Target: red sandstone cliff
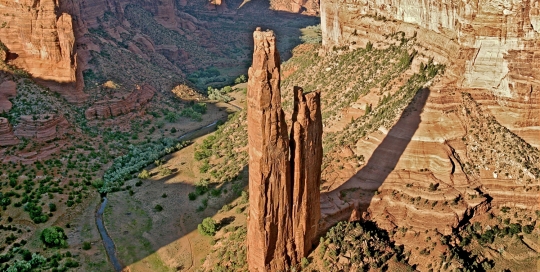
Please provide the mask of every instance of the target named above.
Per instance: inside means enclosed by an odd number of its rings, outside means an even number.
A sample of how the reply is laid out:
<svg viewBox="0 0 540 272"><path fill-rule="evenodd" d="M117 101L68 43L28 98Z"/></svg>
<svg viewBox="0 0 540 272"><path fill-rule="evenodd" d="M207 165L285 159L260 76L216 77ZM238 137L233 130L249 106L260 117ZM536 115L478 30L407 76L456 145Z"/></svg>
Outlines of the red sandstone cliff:
<svg viewBox="0 0 540 272"><path fill-rule="evenodd" d="M321 0L321 26L323 33L323 44L326 49L344 46L352 49L366 46L367 41L384 48L387 34L403 32L407 38L415 36L418 51L447 66L445 75L432 83L430 95L426 95L418 127L408 134L413 135L403 152L395 153L405 131L411 130L411 117L403 118L400 125L392 131L384 130L373 133L361 139L352 147L354 155L361 155L377 163L376 167L365 166L346 173L334 173L324 178L333 181L331 192L323 196L323 215L331 225L335 219L347 219L360 204L378 224L390 229L396 227L411 227L418 229L436 228L443 233L449 233L459 226L460 221L474 213L481 213L493 205L537 209L538 194L528 189L523 185L536 182L537 178L518 174L539 166L533 159L529 169L521 169L521 158L502 156L491 158L490 152L478 152L475 145L482 143L482 147L496 150L496 154L509 154L508 144L517 150L522 138L534 153L540 145L539 129L540 125L540 43L538 1L515 1L502 4L496 1L379 1L365 1ZM472 195L471 188L478 188L493 199L487 200L481 197L466 200L467 205L457 205L452 209L433 211L431 206L412 205L404 198L394 197L396 191L408 197L420 197L441 202L454 197ZM480 124L508 128L504 144L490 138L491 134L474 128ZM349 201L339 196L340 190L360 189L366 192L377 190L378 195L366 200L359 198ZM467 172L454 165L472 165L480 169L477 173ZM430 183L446 185L435 193L426 190ZM391 169L383 169L388 158L399 158ZM476 111L482 111L481 117L473 116ZM506 178L496 173L507 172ZM517 141L509 141L512 134ZM469 97L460 93L471 93ZM481 135L478 140L474 134Z"/></svg>
<svg viewBox="0 0 540 272"><path fill-rule="evenodd" d="M62 116L55 115L51 114L45 114L41 115L37 115L33 116L27 115L20 117L19 124L15 127L14 131L14 135L21 139L22 137L32 139L39 142L44 142L52 140L56 138L63 138L70 126L67 120Z"/></svg>
<svg viewBox="0 0 540 272"><path fill-rule="evenodd" d="M289 145L284 112L281 108L280 79L280 58L276 48L275 39L273 32L254 31L254 44L253 64L249 71L249 76L247 100L248 104L248 128L249 150L249 191L250 199L247 240L248 244L248 263L250 271L284 271L290 266L291 260L295 259L292 235L293 227L290 215L292 208L292 191L289 158Z"/></svg>
<svg viewBox="0 0 540 272"><path fill-rule="evenodd" d="M319 191L321 180L321 168L323 152L322 145L322 118L320 104L320 92L314 92L307 94L303 94L303 90L296 86L293 91L294 93L294 109L292 117L292 123L290 143L291 157L291 166L293 189L293 210L292 212L294 237L298 262L304 257L308 255L311 249L317 234L320 215L320 195Z"/></svg>
<svg viewBox="0 0 540 272"><path fill-rule="evenodd" d="M271 8L275 10L286 11L296 13L303 13L313 15L319 14L319 0L270 0Z"/></svg>
<svg viewBox="0 0 540 272"><path fill-rule="evenodd" d="M86 99L86 95L82 91L82 85L77 85L77 57L75 47L75 37L73 29L73 20L70 14L59 12L59 4L55 1L11 1L1 0L0 4L2 12L0 12L0 21L3 25L0 29L0 40L9 48L8 62L27 71L35 78L46 84L54 90L60 93L71 102L80 102Z"/></svg>

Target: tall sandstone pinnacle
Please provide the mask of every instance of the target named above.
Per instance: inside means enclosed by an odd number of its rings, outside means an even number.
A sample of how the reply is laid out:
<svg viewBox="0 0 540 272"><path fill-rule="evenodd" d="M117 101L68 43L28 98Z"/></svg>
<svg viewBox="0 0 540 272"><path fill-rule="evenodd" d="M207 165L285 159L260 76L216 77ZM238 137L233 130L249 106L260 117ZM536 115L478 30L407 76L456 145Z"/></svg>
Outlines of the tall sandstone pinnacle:
<svg viewBox="0 0 540 272"><path fill-rule="evenodd" d="M322 124L320 108L320 94L316 92L304 95L300 88L295 88L295 102L290 141L288 136L285 115L281 107L280 78L280 58L276 46L275 36L272 31L262 31L258 27L254 34L254 47L253 64L249 71L248 94L248 120L249 160L249 192L250 198L247 239L248 245L248 263L250 271L284 271L298 263L301 258L307 256L315 237L320 216L320 193L319 189L322 158Z"/></svg>
<svg viewBox="0 0 540 272"><path fill-rule="evenodd" d="M304 95L302 88L294 87L294 109L292 119L292 123L290 143L293 190L293 209L292 213L294 237L296 249L297 262L308 255L313 243L318 230L318 224L321 215L320 208L320 190L322 157L323 153L322 142L322 116L320 106L320 92L314 92Z"/></svg>

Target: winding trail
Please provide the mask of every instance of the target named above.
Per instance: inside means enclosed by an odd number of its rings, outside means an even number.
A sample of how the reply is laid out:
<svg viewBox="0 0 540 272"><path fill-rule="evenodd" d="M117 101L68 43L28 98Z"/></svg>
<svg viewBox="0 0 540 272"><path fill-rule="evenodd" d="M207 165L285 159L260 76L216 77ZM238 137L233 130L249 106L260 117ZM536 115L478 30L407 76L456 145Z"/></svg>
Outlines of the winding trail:
<svg viewBox="0 0 540 272"><path fill-rule="evenodd" d="M109 259L111 262L115 271L120 272L122 271L123 267L117 256L116 248L114 242L110 236L109 236L104 224L103 218L103 214L105 210L108 200L105 195L96 213L96 224L101 237ZM209 124L193 130L187 132L177 138L180 141L188 141L215 131L220 121L227 121L228 115L215 121ZM188 241L191 252L191 263L190 270L193 266L193 252L191 242L188 237ZM236 112L242 110L242 108L232 104L226 103L238 110L233 112Z"/></svg>

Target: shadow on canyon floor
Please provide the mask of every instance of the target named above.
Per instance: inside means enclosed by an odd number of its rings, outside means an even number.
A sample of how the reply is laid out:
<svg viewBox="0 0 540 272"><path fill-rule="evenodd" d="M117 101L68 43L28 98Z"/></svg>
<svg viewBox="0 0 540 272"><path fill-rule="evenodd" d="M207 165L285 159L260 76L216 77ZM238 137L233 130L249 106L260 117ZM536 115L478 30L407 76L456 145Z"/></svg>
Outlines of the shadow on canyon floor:
<svg viewBox="0 0 540 272"><path fill-rule="evenodd" d="M321 194L321 207L324 215L329 215L325 227L328 228L339 221L345 220L349 219L354 208L361 215L366 212L375 194L395 168L408 145L411 141L421 122L421 114L425 106L430 93L429 89L425 88L419 90L413 99L402 113L398 121L388 132L382 141L376 148L365 165L352 177L337 188L330 188L331 191Z"/></svg>
<svg viewBox="0 0 540 272"><path fill-rule="evenodd" d="M195 247L209 247L208 240L202 244L186 246L189 241L193 236L188 234L197 230L197 224L201 222L203 218L218 215L217 218L225 220L223 224L231 224L231 218L229 214L218 214L220 208L225 204L231 204L235 197L212 198L208 208L201 212L196 212L196 205L200 205L202 197L193 202L189 200L188 194L196 189L187 183L171 183L174 175L154 181L148 181L136 192L134 197L140 201L139 207L132 207L124 200L131 197L125 192L116 193L118 202L112 207L122 207L117 216L112 216L118 221L107 228L113 229L111 235L120 251L129 249L122 254L131 256L127 259L120 257L124 265L134 265L140 268L143 263L151 262L155 253L164 252L172 246L178 250L176 254L179 259L183 255L191 255L187 252ZM354 199L346 198L349 202L342 206L332 205L333 215L327 218L327 223L321 233L339 221L348 219L354 206L361 213L366 211L374 196L374 192L384 183L388 176L394 169L418 128L421 121L421 114L430 93L430 89L423 89L418 91L412 101L402 113L400 119L390 130L375 150L364 167L346 182L337 188L322 195L322 209L324 213L329 211L325 202L334 199L343 199L344 192L350 197L359 197ZM131 232L129 224L120 223L134 220L137 209L145 209L148 215L148 220L162 224L158 227L151 227L139 235L150 243L151 247L142 246L145 242L132 238L139 234ZM157 213L151 210L157 203L169 211ZM244 185L247 185L247 165L242 172ZM143 250L132 252L135 254L125 254L130 252L129 248L139 248L138 243ZM165 200L158 197L164 192L169 196ZM361 195L353 193L348 192L362 192ZM143 224L139 217L136 221ZM171 163L189 163L179 161ZM140 229L145 227L133 226ZM178 170L182 171L182 165ZM167 219L170 215L173 219Z"/></svg>

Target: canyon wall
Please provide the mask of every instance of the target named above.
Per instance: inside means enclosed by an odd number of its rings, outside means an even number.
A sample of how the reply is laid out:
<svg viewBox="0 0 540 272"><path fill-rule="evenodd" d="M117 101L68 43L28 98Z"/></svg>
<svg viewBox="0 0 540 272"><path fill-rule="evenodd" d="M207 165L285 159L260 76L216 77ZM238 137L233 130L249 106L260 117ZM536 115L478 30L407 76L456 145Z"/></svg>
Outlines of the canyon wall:
<svg viewBox="0 0 540 272"><path fill-rule="evenodd" d="M271 9L296 13L302 13L311 15L315 15L319 14L320 7L319 6L319 0L270 0Z"/></svg>
<svg viewBox="0 0 540 272"><path fill-rule="evenodd" d="M58 2L50 0L36 1L11 1L1 0L0 5L1 10L0 17L0 40L10 49L7 58L8 63L12 64L29 72L31 76L42 82L63 95L71 102L79 102L87 97L82 91L82 85L77 85L77 57L75 45L75 35L73 29L73 20L71 14L60 12Z"/></svg>
<svg viewBox="0 0 540 272"><path fill-rule="evenodd" d="M330 225L360 211L366 211L364 216L373 219L386 228L409 227L420 230L437 228L442 233L451 233L465 219L489 210L491 206L506 206L530 209L536 209L538 204L537 174L531 174L539 165L537 149L540 145L540 54L539 1L423 1L321 0L321 24L325 53L364 47L368 42L379 48L388 47L387 36L397 34L414 38L415 42L411 49L424 56L418 63L430 59L446 65L446 73L429 85L430 92L424 94L421 105L413 105L415 109L422 109L418 116L406 115L390 130L383 128L360 140L351 148L354 154L369 158L369 162L358 171L350 171L340 176L325 176L325 180L337 180L322 198L323 219ZM411 199L420 197L436 203L447 203L454 199L463 199L463 203L449 207L411 205ZM351 201L343 199L338 193L359 189L378 193L367 200L359 197ZM526 150L527 156L515 155L513 150ZM428 191L430 184L441 184L438 190Z"/></svg>
<svg viewBox="0 0 540 272"><path fill-rule="evenodd" d="M253 64L249 70L248 92L247 96L248 110L249 172L249 206L247 240L248 248L248 265L250 271L286 271L308 255L317 234L320 215L320 179L322 159L322 121L320 105L320 93L316 92L304 94L301 88L294 88L295 99L290 141L287 134L288 130L284 112L281 107L280 74L280 57L276 47L276 41L273 31L261 31L259 27L253 34L254 44Z"/></svg>
<svg viewBox="0 0 540 272"><path fill-rule="evenodd" d="M457 59L465 62L458 86L465 88L481 88L489 91L499 97L510 99L524 97L526 92L539 87L540 73L537 72L539 53L538 40L540 36L539 15L540 2L527 0L507 2L482 0L470 1L422 1L418 0L400 1L393 0L377 1L364 0L360 1L325 0L321 2L321 27L323 31L323 44L327 47L349 45L367 39L401 30L377 23L371 26L366 26L366 20L373 18L378 22L395 21L407 23L420 28L409 27L409 32L415 31L422 32L429 30L441 37L434 41L440 48L457 43L463 52L470 54ZM447 62L457 61L451 58L458 52L454 46L449 46L442 54Z"/></svg>

